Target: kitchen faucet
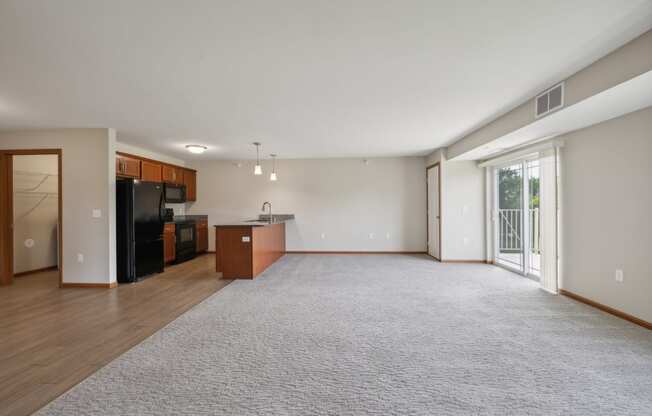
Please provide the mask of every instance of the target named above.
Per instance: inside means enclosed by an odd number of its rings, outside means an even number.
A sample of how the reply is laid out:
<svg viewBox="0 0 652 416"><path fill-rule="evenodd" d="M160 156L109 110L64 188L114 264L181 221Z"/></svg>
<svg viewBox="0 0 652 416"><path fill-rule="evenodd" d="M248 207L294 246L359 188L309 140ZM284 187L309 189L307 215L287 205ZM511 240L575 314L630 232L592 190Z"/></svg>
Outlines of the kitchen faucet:
<svg viewBox="0 0 652 416"><path fill-rule="evenodd" d="M266 201L263 203L262 210L264 213L265 211L265 207L266 205L269 206L269 223L272 223L273 221L272 210L272 206L270 202Z"/></svg>

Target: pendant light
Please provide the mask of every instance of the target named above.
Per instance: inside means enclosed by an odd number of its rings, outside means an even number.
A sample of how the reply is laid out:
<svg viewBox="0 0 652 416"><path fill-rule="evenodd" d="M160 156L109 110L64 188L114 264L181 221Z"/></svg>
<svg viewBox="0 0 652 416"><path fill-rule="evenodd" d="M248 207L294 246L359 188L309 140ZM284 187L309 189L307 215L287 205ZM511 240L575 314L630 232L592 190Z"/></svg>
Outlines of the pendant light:
<svg viewBox="0 0 652 416"><path fill-rule="evenodd" d="M276 154L270 154L270 156L272 159L272 163L273 163L272 167L272 171L270 175L270 181L277 181L277 176L276 172L275 167Z"/></svg>
<svg viewBox="0 0 652 416"><path fill-rule="evenodd" d="M256 142L252 144L256 146L256 164L254 170L254 175L262 175L262 168L260 164L259 153L259 148L261 144L262 143Z"/></svg>

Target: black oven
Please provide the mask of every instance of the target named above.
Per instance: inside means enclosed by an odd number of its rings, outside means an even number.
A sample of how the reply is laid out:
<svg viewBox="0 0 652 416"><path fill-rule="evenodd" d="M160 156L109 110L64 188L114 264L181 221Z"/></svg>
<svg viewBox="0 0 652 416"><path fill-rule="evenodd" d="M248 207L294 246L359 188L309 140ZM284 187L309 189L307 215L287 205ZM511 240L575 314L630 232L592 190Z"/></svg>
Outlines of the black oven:
<svg viewBox="0 0 652 416"><path fill-rule="evenodd" d="M175 248L176 250L176 254L175 263L180 263L192 259L196 257L196 226L194 221L175 222L176 240Z"/></svg>
<svg viewBox="0 0 652 416"><path fill-rule="evenodd" d="M165 188L164 192L165 196L165 202L170 203L186 203L186 189L185 185L169 184L165 184Z"/></svg>

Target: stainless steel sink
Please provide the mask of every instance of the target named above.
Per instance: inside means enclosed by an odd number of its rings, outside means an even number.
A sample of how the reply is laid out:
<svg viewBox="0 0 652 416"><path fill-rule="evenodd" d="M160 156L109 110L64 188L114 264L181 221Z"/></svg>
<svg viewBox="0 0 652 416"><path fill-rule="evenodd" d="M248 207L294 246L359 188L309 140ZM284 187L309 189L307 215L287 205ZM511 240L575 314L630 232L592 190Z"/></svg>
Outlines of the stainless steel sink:
<svg viewBox="0 0 652 416"><path fill-rule="evenodd" d="M245 220L244 222L249 223L258 223L273 224L283 222L294 219L294 214L275 214L271 216L271 222L269 214L261 214L258 219Z"/></svg>

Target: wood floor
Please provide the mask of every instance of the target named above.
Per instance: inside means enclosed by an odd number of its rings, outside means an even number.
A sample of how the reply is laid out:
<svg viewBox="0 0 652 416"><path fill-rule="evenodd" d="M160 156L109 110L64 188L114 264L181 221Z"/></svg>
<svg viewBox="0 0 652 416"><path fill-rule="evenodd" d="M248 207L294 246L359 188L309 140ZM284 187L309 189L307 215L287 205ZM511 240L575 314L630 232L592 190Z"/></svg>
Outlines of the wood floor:
<svg viewBox="0 0 652 416"><path fill-rule="evenodd" d="M51 271L17 278L12 286L0 287L0 415L27 415L37 410L118 356L146 338L204 299L227 285L231 280L220 280L214 269L214 255L204 255L192 261L166 268L166 272L136 284L120 285L117 289L58 288L58 274Z"/></svg>

